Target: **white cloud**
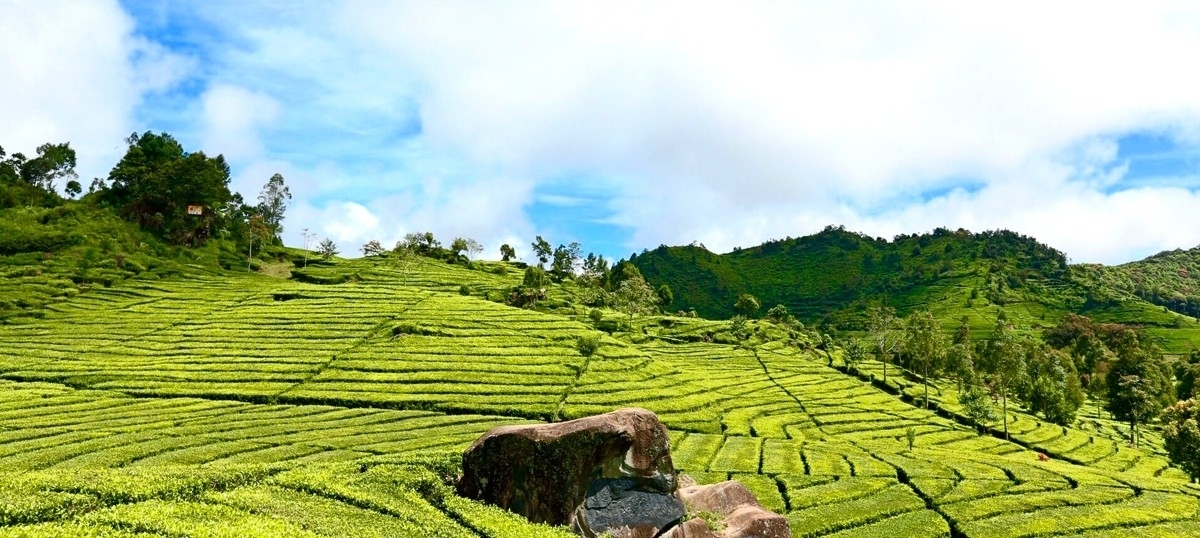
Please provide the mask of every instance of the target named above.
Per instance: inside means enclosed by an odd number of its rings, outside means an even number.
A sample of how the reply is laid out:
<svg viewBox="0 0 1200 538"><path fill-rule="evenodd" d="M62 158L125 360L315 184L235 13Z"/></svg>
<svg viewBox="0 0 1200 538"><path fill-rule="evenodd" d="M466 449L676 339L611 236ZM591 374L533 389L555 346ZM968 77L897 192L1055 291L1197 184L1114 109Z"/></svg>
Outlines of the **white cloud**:
<svg viewBox="0 0 1200 538"><path fill-rule="evenodd" d="M1140 194L1104 194L1113 177L1098 177L1079 163L1099 161L1110 168L1115 136L1140 129L1193 137L1200 124L1200 71L1183 67L1200 55L1200 13L1188 3L1097 4L1092 2L979 4L975 3L740 3L736 5L628 2L519 4L470 3L383 3L351 1L339 20L345 35L393 54L398 68L416 76L425 134L432 148L451 148L508 170L545 175L581 169L621 184L615 221L634 226L633 247L698 240L717 248L812 232L827 223L870 224L888 217L888 227L910 232L953 223L950 215L924 213L939 204L921 201L921 192L949 188L966 178L983 181L980 192L949 197L962 219L1037 235L1082 260L1113 261L1157 248L1166 239L1200 244L1200 227L1186 233L1151 227L1162 207L1123 204L1180 199L1178 191L1147 189ZM1095 241L1089 233L1109 226L1136 231ZM1052 168L1069 174L1029 174ZM999 196L1010 191L1030 196Z"/></svg>
<svg viewBox="0 0 1200 538"><path fill-rule="evenodd" d="M206 151L213 154L222 154L233 163L242 162L262 155L264 150L260 130L274 123L280 116L281 108L278 102L270 96L233 85L217 84L205 91L202 97L204 129L203 146Z"/></svg>
<svg viewBox="0 0 1200 538"><path fill-rule="evenodd" d="M133 35L134 24L115 1L13 1L0 2L0 72L5 80L0 85L0 113L4 126L1 143L8 152L20 151L30 155L41 143L69 141L79 156L77 170L85 186L92 177L105 176L126 150L122 140L138 127L131 117L144 92L163 89L174 83L188 67L188 60Z"/></svg>

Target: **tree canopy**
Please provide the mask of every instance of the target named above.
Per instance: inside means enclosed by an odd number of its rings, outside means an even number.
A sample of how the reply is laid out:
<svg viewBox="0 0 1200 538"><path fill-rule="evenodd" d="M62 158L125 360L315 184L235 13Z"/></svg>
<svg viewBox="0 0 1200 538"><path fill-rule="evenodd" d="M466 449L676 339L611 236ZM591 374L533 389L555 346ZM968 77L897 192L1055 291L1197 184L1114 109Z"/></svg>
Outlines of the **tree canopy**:
<svg viewBox="0 0 1200 538"><path fill-rule="evenodd" d="M135 133L126 139L128 146L126 154L109 173L110 186L106 197L126 218L134 221L146 229L157 231L165 238L176 244L199 244L211 237L218 224L218 211L233 199L229 190L230 170L222 155L210 159L203 152L189 153L168 133L155 134L148 131L140 135ZM189 212L189 207L199 210Z"/></svg>

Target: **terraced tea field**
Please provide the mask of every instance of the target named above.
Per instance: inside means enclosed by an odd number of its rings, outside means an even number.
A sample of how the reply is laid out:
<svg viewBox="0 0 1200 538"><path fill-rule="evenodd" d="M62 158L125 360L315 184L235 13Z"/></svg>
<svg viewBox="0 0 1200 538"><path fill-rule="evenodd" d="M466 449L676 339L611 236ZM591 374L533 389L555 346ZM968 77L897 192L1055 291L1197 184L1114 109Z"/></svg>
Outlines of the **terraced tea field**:
<svg viewBox="0 0 1200 538"><path fill-rule="evenodd" d="M651 408L670 426L675 465L700 482L740 479L770 508L789 515L795 536L1200 536L1200 489L1166 464L1158 449L1136 450L1123 446L1113 425L1095 413L1085 414L1078 429L1051 426L1018 411L1011 412L1013 442L977 434L959 423L953 389L941 391L933 411L913 406L902 385L896 395L830 366L829 357L777 341L750 348L686 341L687 330L707 330L713 323L686 319L669 331L652 322L633 334L603 334L578 317L513 309L480 297L510 289L520 273L497 274L424 261L404 276L386 264L363 259L309 271L333 284L308 284L257 276L231 276L130 282L81 294L50 307L44 317L0 328L0 536L566 536L560 529L531 525L509 514L449 494L441 479L456 472L456 455L485 430L498 425L573 418L626 406ZM583 335L600 335L602 345L590 358L580 354L575 343ZM567 303L571 288L555 288L550 300ZM911 451L904 436L910 428L918 435Z"/></svg>

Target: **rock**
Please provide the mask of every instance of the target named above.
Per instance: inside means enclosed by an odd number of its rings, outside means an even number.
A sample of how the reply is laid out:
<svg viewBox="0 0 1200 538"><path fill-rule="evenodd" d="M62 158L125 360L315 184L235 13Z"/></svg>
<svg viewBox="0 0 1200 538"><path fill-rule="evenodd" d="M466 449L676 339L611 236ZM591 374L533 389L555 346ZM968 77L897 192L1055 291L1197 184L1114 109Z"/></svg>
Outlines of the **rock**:
<svg viewBox="0 0 1200 538"><path fill-rule="evenodd" d="M697 518L686 521L664 536L671 538L791 538L790 525L786 517L773 513L761 507L756 498L745 486L736 481L727 481L718 484L688 487L680 490L679 494L691 513L702 512L713 512L723 516L723 520L716 526L722 530L712 531L704 520Z"/></svg>
<svg viewBox="0 0 1200 538"><path fill-rule="evenodd" d="M689 520L674 528L668 536L671 538L718 538L718 535L713 532L708 526L707 522L699 518L695 518Z"/></svg>
<svg viewBox="0 0 1200 538"><path fill-rule="evenodd" d="M457 488L460 495L505 508L536 522L570 526L581 535L591 537L606 533L615 538L650 538L677 524L684 515L683 503L676 497L677 479L670 455L668 431L651 411L632 408L597 416L559 423L495 428L473 443L463 455L463 473Z"/></svg>

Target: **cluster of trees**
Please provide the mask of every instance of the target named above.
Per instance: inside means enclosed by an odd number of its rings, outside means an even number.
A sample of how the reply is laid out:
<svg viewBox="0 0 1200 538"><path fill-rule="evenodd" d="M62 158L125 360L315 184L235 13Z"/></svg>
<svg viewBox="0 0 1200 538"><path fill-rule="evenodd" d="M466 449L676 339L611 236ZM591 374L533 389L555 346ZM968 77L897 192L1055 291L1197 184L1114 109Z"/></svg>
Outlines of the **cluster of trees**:
<svg viewBox="0 0 1200 538"><path fill-rule="evenodd" d="M82 189L75 171L76 161L76 154L68 143L55 144L47 143L36 148L36 156L31 158L19 152L10 155L0 146L0 208L24 206L53 206L62 200L57 193L57 181L66 178L65 191L71 197L79 195Z"/></svg>
<svg viewBox="0 0 1200 538"><path fill-rule="evenodd" d="M849 341L845 346L846 364L852 368L872 354L883 364L886 384L889 364L899 364L924 385L924 405L929 406L929 382L938 377L953 378L958 386L959 400L966 414L980 427L1002 419L1004 435L1008 437L1008 410L1010 398L1020 401L1029 412L1040 415L1052 424L1071 425L1089 393L1116 419L1128 422L1130 443L1136 447L1141 440L1141 426L1162 417L1169 453L1200 481L1200 431L1196 430L1200 409L1196 404L1196 380L1200 373L1200 349L1171 368L1155 343L1131 327L1115 324L1096 323L1083 316L1070 314L1039 338L1019 335L1002 312L988 338L972 342L966 318L951 337L944 334L932 312L920 309L901 319L891 307L877 305L869 308L866 339ZM1000 401L1000 417L995 416L994 402Z"/></svg>
<svg viewBox="0 0 1200 538"><path fill-rule="evenodd" d="M105 178L95 178L83 198L84 203L111 208L116 214L174 245L198 246L219 235L245 247L251 255L256 244L268 241L278 243L285 211L291 195L281 175L276 174L269 179L255 205L246 203L242 196L229 190L230 170L223 156L208 157L204 152L189 152L169 134L148 132L134 133L125 139L127 151ZM0 147L0 208L22 205L53 206L65 201L58 193L59 182L65 179L62 191L72 199L84 193L75 169L77 155L68 143L54 144L46 143L36 149L36 156L31 158L21 153L8 154Z"/></svg>

